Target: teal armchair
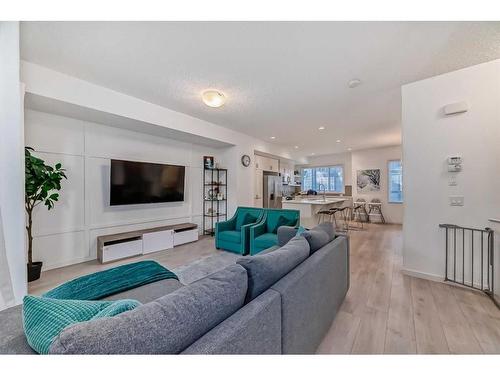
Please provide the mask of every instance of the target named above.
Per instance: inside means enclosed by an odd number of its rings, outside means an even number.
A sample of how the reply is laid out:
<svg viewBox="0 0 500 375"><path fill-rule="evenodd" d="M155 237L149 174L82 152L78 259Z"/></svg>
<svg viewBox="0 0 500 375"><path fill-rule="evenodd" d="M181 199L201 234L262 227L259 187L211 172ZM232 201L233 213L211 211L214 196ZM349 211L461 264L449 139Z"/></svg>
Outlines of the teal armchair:
<svg viewBox="0 0 500 375"><path fill-rule="evenodd" d="M296 210L280 209L264 209L264 214L259 223L251 226L249 233L250 241L249 251L250 255L254 255L262 251L278 244L277 231L278 227L283 226L289 226L298 227L300 224L300 211Z"/></svg>
<svg viewBox="0 0 500 375"><path fill-rule="evenodd" d="M261 208L249 207L238 207L233 217L227 221L217 222L215 228L215 245L217 249L221 249L244 255L248 254L249 248L249 233L250 227L261 220L264 214L264 210Z"/></svg>

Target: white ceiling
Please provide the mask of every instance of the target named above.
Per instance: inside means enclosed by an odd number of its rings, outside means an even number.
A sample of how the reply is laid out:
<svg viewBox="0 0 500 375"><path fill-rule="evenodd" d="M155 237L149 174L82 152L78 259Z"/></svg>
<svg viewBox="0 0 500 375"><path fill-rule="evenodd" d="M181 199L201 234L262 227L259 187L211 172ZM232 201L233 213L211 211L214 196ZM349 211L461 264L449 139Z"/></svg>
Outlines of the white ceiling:
<svg viewBox="0 0 500 375"><path fill-rule="evenodd" d="M400 144L400 88L402 84L494 59L500 58L500 23L472 22L181 22L23 22L21 30L21 55L23 59L253 136L289 147L300 146L295 155L324 154L344 151L349 147L355 149ZM208 88L221 89L228 97L226 105L218 109L210 108L201 103L200 92ZM357 77L364 83L355 89L348 89L347 82ZM325 131L318 131L318 126L326 126Z"/></svg>

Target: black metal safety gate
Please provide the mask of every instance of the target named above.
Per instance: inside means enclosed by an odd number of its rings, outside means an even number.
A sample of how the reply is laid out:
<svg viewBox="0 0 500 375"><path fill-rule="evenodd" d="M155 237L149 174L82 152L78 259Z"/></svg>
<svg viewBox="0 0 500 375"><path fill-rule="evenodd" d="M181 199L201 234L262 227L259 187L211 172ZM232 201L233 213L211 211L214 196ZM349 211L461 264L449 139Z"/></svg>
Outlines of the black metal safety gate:
<svg viewBox="0 0 500 375"><path fill-rule="evenodd" d="M494 297L494 261L493 257L494 241L494 233L492 229L488 228L481 229L464 227L451 224L440 224L439 227L445 229L445 281L456 283L471 288L484 292L492 299L496 306L500 308L499 304Z"/></svg>

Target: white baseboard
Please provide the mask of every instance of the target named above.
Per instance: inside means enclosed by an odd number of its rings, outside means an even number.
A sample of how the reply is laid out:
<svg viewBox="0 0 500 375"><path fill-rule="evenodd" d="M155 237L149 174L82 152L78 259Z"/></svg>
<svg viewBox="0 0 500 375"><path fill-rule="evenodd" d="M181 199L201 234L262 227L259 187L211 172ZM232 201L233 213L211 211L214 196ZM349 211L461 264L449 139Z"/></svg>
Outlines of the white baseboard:
<svg viewBox="0 0 500 375"><path fill-rule="evenodd" d="M424 279L437 282L444 282L444 276L433 274L426 273L414 270L403 268L402 271L403 274L410 276Z"/></svg>

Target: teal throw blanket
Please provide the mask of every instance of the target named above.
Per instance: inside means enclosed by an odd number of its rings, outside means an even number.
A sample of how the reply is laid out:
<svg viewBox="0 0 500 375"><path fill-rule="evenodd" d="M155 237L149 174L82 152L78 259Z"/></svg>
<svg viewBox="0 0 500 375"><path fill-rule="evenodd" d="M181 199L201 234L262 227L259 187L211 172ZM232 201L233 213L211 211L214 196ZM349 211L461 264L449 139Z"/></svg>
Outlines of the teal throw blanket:
<svg viewBox="0 0 500 375"><path fill-rule="evenodd" d="M23 303L23 325L28 344L37 352L41 354L48 354L53 341L60 333L65 328L78 323L105 317L111 317L119 314L123 312L131 310L140 305L138 301L130 300L108 301L92 301L64 300L32 296L24 296Z"/></svg>
<svg viewBox="0 0 500 375"><path fill-rule="evenodd" d="M71 300L97 300L118 293L161 280L173 278L179 280L176 275L161 265L154 261L149 260L124 265L80 277L67 282L45 293L42 297Z"/></svg>

